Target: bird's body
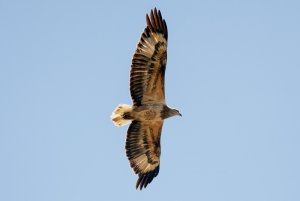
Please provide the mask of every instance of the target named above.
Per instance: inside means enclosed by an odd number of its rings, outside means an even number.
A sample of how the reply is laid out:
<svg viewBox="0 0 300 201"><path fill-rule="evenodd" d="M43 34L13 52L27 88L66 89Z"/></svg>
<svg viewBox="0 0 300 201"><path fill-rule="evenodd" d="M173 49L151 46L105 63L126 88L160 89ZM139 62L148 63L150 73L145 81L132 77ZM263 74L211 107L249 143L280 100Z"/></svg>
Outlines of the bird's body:
<svg viewBox="0 0 300 201"><path fill-rule="evenodd" d="M146 15L147 26L143 32L132 60L130 75L130 90L133 101L133 105L120 104L114 111L111 117L113 123L117 126L122 126L131 123L127 131L126 146L126 154L134 171L139 177L136 187L141 189L146 187L158 174L160 165L160 157L161 151L160 142L162 126L165 119L177 115L181 115L178 110L170 108L166 105L165 96L164 80L167 58L167 44L168 34L166 22L162 17L160 12L155 9L150 11L150 17Z"/></svg>
<svg viewBox="0 0 300 201"><path fill-rule="evenodd" d="M163 119L161 115L162 111L163 111L164 105L160 104L152 104L150 105L144 105L136 107L137 106L133 107L132 114L132 115L135 120L142 121L162 121Z"/></svg>
<svg viewBox="0 0 300 201"><path fill-rule="evenodd" d="M128 108L128 110L125 110L122 114L122 119L119 115L118 117L123 120L128 120L149 121L162 121L167 118L168 118L177 114L177 111L168 107L164 104L158 104L152 103L154 104L147 104L139 106L130 106L123 104L119 105L116 110L117 111L122 111L123 108ZM122 126L126 124L128 123L123 124L121 120L120 122L116 119L114 119L115 117L112 119L116 126Z"/></svg>

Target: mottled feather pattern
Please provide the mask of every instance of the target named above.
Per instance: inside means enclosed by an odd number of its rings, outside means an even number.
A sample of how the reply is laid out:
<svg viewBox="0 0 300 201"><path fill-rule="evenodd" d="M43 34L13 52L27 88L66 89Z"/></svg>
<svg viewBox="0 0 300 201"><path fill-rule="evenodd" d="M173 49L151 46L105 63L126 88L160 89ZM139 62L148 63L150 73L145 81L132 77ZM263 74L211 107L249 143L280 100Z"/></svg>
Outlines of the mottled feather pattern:
<svg viewBox="0 0 300 201"><path fill-rule="evenodd" d="M154 101L165 102L164 83L164 77L166 64L167 54L167 40L168 34L167 27L165 22L162 18L160 11L155 9L150 11L150 19L147 13L146 18L147 26L142 34L135 53L132 60L131 70L130 77L130 87L131 95L135 105L140 105L143 103L150 102Z"/></svg>
<svg viewBox="0 0 300 201"><path fill-rule="evenodd" d="M144 123L146 122L133 121L129 127L127 132L126 145L126 154L135 173L139 175L139 179L137 183L137 188L140 187L140 189L147 186L153 179L153 178L157 176L159 169L160 153L160 140L161 132L163 121Z"/></svg>

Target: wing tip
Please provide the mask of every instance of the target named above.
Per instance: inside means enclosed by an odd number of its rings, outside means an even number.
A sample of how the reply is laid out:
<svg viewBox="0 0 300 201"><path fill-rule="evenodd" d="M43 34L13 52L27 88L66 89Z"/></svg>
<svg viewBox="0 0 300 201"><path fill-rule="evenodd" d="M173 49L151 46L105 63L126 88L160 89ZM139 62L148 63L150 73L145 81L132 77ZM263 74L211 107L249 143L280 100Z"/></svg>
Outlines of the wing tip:
<svg viewBox="0 0 300 201"><path fill-rule="evenodd" d="M150 10L150 17L148 13L146 14L146 18L147 28L149 28L151 32L153 32L162 33L167 40L168 38L168 31L166 23L161 14L161 11L155 7L155 8Z"/></svg>
<svg viewBox="0 0 300 201"><path fill-rule="evenodd" d="M159 166L160 168L159 164L155 169L149 172L145 173L141 173L140 172L139 177L136 183L136 189L142 190L142 189L147 187L147 185L151 183L153 179L157 176L159 172Z"/></svg>

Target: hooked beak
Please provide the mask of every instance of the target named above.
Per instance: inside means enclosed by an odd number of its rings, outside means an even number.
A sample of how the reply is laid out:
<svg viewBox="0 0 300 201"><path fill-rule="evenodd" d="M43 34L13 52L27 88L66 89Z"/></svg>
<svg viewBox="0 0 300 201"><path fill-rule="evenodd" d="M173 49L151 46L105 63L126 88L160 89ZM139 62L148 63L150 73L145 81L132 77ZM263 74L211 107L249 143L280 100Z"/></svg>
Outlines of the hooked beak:
<svg viewBox="0 0 300 201"><path fill-rule="evenodd" d="M180 116L182 117L182 114L180 112L179 115Z"/></svg>

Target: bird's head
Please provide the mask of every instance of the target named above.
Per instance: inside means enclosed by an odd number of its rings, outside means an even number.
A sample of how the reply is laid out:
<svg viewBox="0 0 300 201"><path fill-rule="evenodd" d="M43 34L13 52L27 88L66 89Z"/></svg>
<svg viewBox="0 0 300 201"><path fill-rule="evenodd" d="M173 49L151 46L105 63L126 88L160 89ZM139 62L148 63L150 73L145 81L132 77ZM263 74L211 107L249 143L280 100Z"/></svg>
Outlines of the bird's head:
<svg viewBox="0 0 300 201"><path fill-rule="evenodd" d="M171 114L173 116L182 116L180 112L178 111L180 110L174 109L170 110L172 111Z"/></svg>

